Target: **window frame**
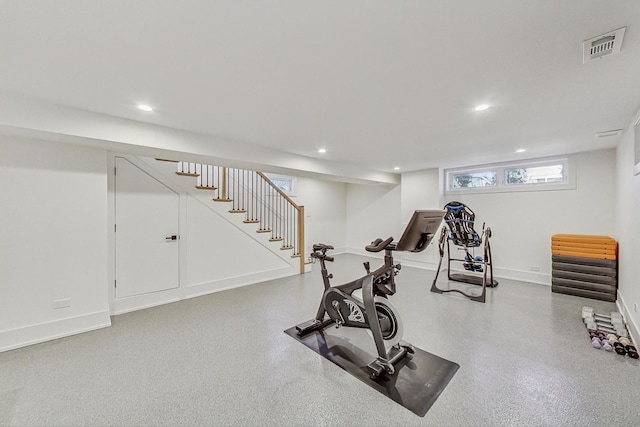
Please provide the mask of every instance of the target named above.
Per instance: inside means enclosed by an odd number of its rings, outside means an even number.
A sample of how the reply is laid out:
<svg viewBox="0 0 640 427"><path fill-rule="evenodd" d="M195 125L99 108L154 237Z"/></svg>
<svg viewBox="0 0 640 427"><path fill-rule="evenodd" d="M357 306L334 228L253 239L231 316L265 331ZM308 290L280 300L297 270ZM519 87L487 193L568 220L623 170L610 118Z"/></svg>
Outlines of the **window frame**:
<svg viewBox="0 0 640 427"><path fill-rule="evenodd" d="M268 173L264 174L271 180L274 185L282 191L285 195L292 197L296 197L296 177L285 175L276 174ZM290 190L286 191L276 185L274 181L288 181L290 184ZM271 188L270 193L274 194L277 192Z"/></svg>
<svg viewBox="0 0 640 427"><path fill-rule="evenodd" d="M449 195L514 192L567 190L576 189L576 173L575 160L573 156L554 156L556 157L537 158L506 162L454 168L449 168L443 169L444 179L444 194ZM551 165L563 164L563 182L555 182L519 183L506 184L506 170L519 168L553 166ZM488 186L457 188L452 188L453 180L453 176L465 173L476 173L486 171L496 171L497 182L495 186Z"/></svg>

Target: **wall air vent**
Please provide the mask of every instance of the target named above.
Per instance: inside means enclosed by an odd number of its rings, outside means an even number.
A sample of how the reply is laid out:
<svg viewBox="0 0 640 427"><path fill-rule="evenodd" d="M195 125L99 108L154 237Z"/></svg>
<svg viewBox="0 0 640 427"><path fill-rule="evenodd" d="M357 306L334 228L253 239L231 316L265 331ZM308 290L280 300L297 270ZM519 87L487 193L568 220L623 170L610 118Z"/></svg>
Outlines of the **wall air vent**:
<svg viewBox="0 0 640 427"><path fill-rule="evenodd" d="M595 59L603 58L614 54L619 53L625 33L626 27L621 28L599 36L583 41L583 63L589 62Z"/></svg>

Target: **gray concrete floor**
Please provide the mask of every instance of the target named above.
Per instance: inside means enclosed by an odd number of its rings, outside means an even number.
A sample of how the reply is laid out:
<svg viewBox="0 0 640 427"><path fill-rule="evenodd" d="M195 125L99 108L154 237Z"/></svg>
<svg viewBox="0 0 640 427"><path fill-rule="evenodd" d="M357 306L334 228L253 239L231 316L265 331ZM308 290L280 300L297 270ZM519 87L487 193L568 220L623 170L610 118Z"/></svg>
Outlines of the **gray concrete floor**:
<svg viewBox="0 0 640 427"><path fill-rule="evenodd" d="M285 334L283 330L313 317L323 291L318 264L311 273L268 282L113 317L112 327L0 354L0 425L359 425L368 426L415 425L607 425L628 426L640 424L640 408L637 387L639 361L592 348L580 316L582 305L591 305L600 313L615 310L615 304L551 293L550 287L503 280L497 288L489 290L486 305L453 294L441 295L429 292L433 272L404 267L397 278L398 292L391 299L404 318L405 340L424 350L460 364L459 371L423 419L374 390ZM336 285L362 274L361 256L341 255L330 266L334 271Z"/></svg>

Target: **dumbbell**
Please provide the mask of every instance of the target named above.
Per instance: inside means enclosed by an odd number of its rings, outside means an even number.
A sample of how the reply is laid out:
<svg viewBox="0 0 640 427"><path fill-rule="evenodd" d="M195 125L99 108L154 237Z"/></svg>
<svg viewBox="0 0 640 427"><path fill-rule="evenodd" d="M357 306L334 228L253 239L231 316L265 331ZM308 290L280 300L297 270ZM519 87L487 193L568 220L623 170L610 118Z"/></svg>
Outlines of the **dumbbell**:
<svg viewBox="0 0 640 427"><path fill-rule="evenodd" d="M597 314L594 315L596 316L589 316L584 319L593 319L600 322L610 324L614 326L619 325L621 328L624 324L622 320L623 319L618 318L612 319L609 317Z"/></svg>
<svg viewBox="0 0 640 427"><path fill-rule="evenodd" d="M615 329L607 325L600 323L592 322L588 322L586 325L587 329L600 331L609 334L607 333L616 334L622 336L627 336L627 334L625 330L621 329Z"/></svg>
<svg viewBox="0 0 640 427"><path fill-rule="evenodd" d="M585 320L588 319L593 319L604 322L614 324L618 324L623 325L624 323L622 318L620 314L616 312L611 312L618 314L614 316L610 316L598 313L583 312L582 318Z"/></svg>
<svg viewBox="0 0 640 427"><path fill-rule="evenodd" d="M616 353L620 355L625 355L627 352L624 345L623 344L619 342L615 342L613 345L613 347Z"/></svg>
<svg viewBox="0 0 640 427"><path fill-rule="evenodd" d="M609 318L602 316L600 316L596 314L596 316L592 318L588 317L586 318L588 319L592 319L598 322L610 325L615 329L624 329L624 324L622 320L621 319L609 320Z"/></svg>
<svg viewBox="0 0 640 427"><path fill-rule="evenodd" d="M584 306L582 310L582 315L583 319L589 317L591 317L614 324L623 324L623 320L622 315L618 312L614 311L609 315L599 314L601 313L596 313L592 307Z"/></svg>
<svg viewBox="0 0 640 427"><path fill-rule="evenodd" d="M623 345L626 352L628 356L637 359L639 358L637 350L630 340L626 337L620 337L620 339L618 340L621 345Z"/></svg>
<svg viewBox="0 0 640 427"><path fill-rule="evenodd" d="M592 315L596 312L595 311L592 307L584 306L582 309L582 317L586 317L588 315Z"/></svg>
<svg viewBox="0 0 640 427"><path fill-rule="evenodd" d="M612 351L612 346L609 342L604 336L601 338L597 336L593 336L592 338L591 336L592 342L592 346L597 349L603 348L607 351Z"/></svg>
<svg viewBox="0 0 640 427"><path fill-rule="evenodd" d="M616 323L612 324L601 319L588 316L583 319L588 329L595 329L604 331L608 333L615 333L621 336L627 336L626 328L620 323Z"/></svg>

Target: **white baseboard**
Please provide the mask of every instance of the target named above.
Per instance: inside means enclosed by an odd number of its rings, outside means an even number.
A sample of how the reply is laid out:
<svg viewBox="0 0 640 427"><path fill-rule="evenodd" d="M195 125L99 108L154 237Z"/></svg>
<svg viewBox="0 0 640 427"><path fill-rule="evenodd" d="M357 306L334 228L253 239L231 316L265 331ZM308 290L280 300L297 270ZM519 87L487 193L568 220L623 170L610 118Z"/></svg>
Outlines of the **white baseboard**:
<svg viewBox="0 0 640 427"><path fill-rule="evenodd" d="M111 326L111 321L108 310L95 312L27 326L9 330L0 331L0 352L6 351L65 337L102 328Z"/></svg>
<svg viewBox="0 0 640 427"><path fill-rule="evenodd" d="M178 301L182 299L181 297L182 291L180 288L176 288L163 291L155 292L123 298L115 299L113 302L111 311L113 315L118 315L130 312L149 308Z"/></svg>
<svg viewBox="0 0 640 427"><path fill-rule="evenodd" d="M502 268L494 267L494 276L500 278L511 280L520 281L530 283L543 285L547 286L551 286L551 275L537 272L533 272L521 270L517 270Z"/></svg>
<svg viewBox="0 0 640 427"><path fill-rule="evenodd" d="M362 248L347 247L345 248L340 248L337 250L332 251L332 254L338 255L343 254L349 254L368 257L371 258L384 259L384 253L383 251L376 253L368 252Z"/></svg>
<svg viewBox="0 0 640 427"><path fill-rule="evenodd" d="M504 279L551 286L551 275L542 273L518 270L496 267L493 268L494 277ZM419 257L414 254L407 254L403 256L400 252L396 258L400 261L403 266L411 267L433 271L437 269L439 259L434 256L427 255L423 257ZM345 251L351 254L383 259L384 252L376 253L370 253L363 249L350 247ZM443 262L443 267L446 268L446 258ZM460 272L465 272L461 268Z"/></svg>
<svg viewBox="0 0 640 427"><path fill-rule="evenodd" d="M186 287L173 289L114 300L114 306L111 314L117 315L125 313L149 308L182 300L201 296L222 291L255 284L261 282L289 276L299 273L298 267L285 266L270 270L257 272L253 273L188 285Z"/></svg>
<svg viewBox="0 0 640 427"><path fill-rule="evenodd" d="M640 329L633 319L629 314L631 311L625 302L623 295L618 292L618 297L616 303L618 310L623 316L630 334L631 335L631 339L638 349L638 345L640 336Z"/></svg>
<svg viewBox="0 0 640 427"><path fill-rule="evenodd" d="M299 274L299 269L291 267L281 267L272 270L262 271L254 273L200 283L188 285L186 289L186 293L185 298L192 298L222 291L255 284L258 283Z"/></svg>

